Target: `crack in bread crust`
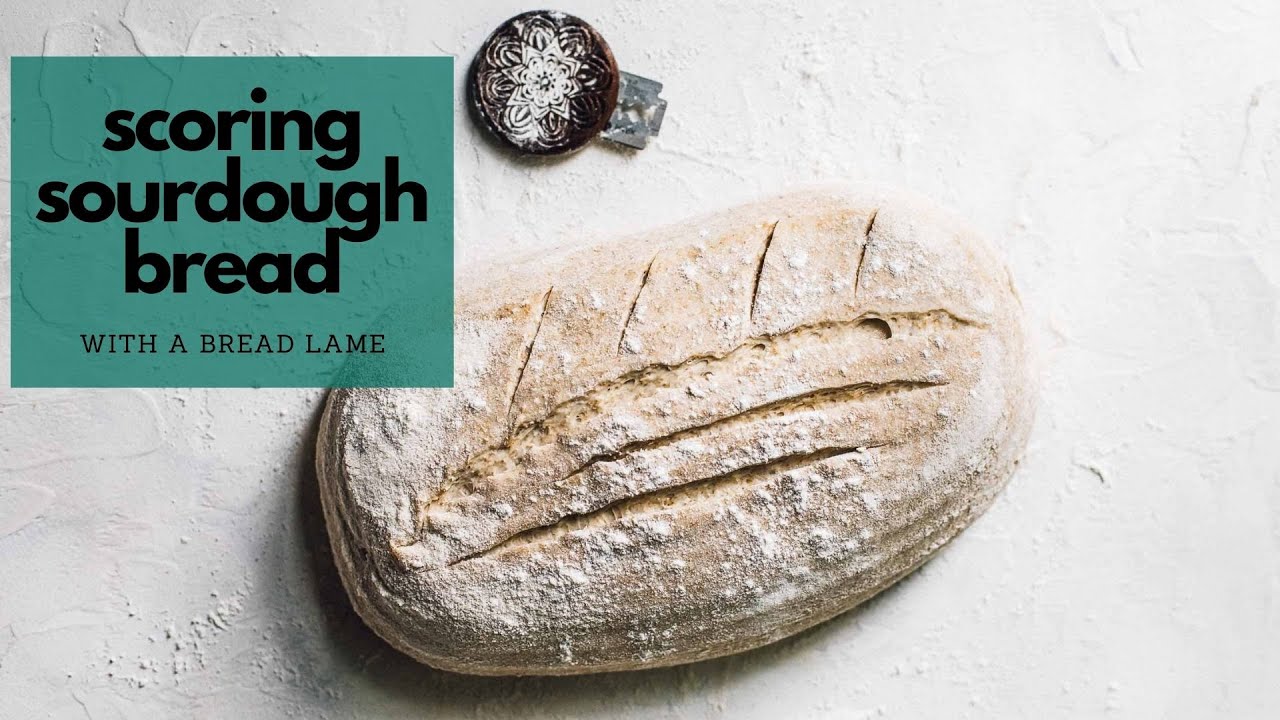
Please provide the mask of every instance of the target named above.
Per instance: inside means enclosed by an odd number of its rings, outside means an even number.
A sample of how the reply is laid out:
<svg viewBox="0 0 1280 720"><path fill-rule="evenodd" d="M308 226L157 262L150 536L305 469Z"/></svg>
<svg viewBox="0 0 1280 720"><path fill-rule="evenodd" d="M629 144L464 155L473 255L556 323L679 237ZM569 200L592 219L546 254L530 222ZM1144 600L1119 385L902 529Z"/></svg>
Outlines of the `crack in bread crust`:
<svg viewBox="0 0 1280 720"><path fill-rule="evenodd" d="M942 309L910 313L865 313L852 320L829 322L798 327L776 335L749 339L721 355L691 357L676 365L650 365L601 384L554 407L547 415L510 434L506 443L470 456L456 473L452 474L429 502L419 502L412 536L420 543L431 531L433 514L454 506L476 492L476 483L505 474L518 473L534 454L566 440L566 418L607 417L609 394L624 388L635 390L669 391L672 382L691 369L720 361L788 342L798 342L835 331L857 330L872 321L892 320L908 335L924 329L977 327L981 325ZM577 460L551 478L558 487L600 464L614 462L649 449L670 445L690 436L737 424L745 425L774 413L790 411L832 399L846 399L864 395L879 396L947 384L937 379L914 378L875 382L844 383L834 386L817 386L802 392L790 392L728 414L712 415L705 420L669 430L653 437L634 439ZM549 523L540 523L536 527L519 529L486 545L490 549L516 535L530 532ZM487 550L475 547L462 550L467 558ZM656 491L685 487L684 482L652 489ZM561 513L552 524L573 513ZM625 497L613 499L613 503L627 501ZM706 478L696 478L691 482L703 482ZM701 402L695 397L692 406Z"/></svg>
<svg viewBox="0 0 1280 720"><path fill-rule="evenodd" d="M682 370L701 363L729 358L735 354L763 343L772 343L806 333L820 334L831 329L856 326L868 320L877 320L914 323L928 323L945 326L986 328L986 324L959 316L946 309L932 309L927 311L886 313L866 312L853 319L800 325L784 333L748 338L726 353L694 355L677 364L651 364L599 384L587 392L563 401L555 406L541 419L533 420L512 429L505 442L472 455L459 470L452 474L437 492L437 496L443 494L453 485L465 479L474 464L489 454L510 449L560 416L571 414L575 407L590 403L595 396L629 384L649 382L653 376Z"/></svg>
<svg viewBox="0 0 1280 720"><path fill-rule="evenodd" d="M883 446L879 445L839 446L775 459L741 468L730 472L675 486L665 487L623 498L604 507L587 513L568 515L551 524L538 526L512 535L489 547L449 563L447 567L471 560L495 555L513 546L537 544L568 532L601 525L652 509L669 507L683 500L687 502L695 496L700 498L738 486L772 478L792 470L802 469L823 461Z"/></svg>
<svg viewBox="0 0 1280 720"><path fill-rule="evenodd" d="M800 412L818 412L847 402L864 402L909 392L946 386L947 382L911 381L893 381L886 383L861 383L835 388L826 388L798 396L785 398L701 425L658 438L631 443L613 452L594 456L561 482L571 489L584 487L587 481L572 482L590 475L599 466L628 460L645 451L677 448L688 439L729 432L777 416ZM763 477L812 464L835 456L898 443L903 439L894 437L878 442L841 442L833 439L832 443L810 450L787 452L709 475L699 474L695 467L684 480L679 468L669 484L653 484L634 494L614 498L602 507L580 512L559 512L551 522L542 522L511 532L504 532L495 540L463 557L449 561L448 566L495 551L500 546L512 544L515 538L572 522L574 518L601 517L611 509L626 505L628 512L641 512L649 508L634 502L647 497L669 496L673 502L680 496L690 497L706 489L718 489L718 481L758 476Z"/></svg>
<svg viewBox="0 0 1280 720"><path fill-rule="evenodd" d="M881 383L857 383L829 388L822 388L792 396L784 397L702 424L683 429L661 437L631 442L612 452L594 455L585 462L579 472L599 463L616 461L638 451L679 442L686 437L735 423L747 424L755 419L775 412L796 410L831 399L844 398L864 398L868 396L883 396L899 392L946 385L945 382L900 380Z"/></svg>

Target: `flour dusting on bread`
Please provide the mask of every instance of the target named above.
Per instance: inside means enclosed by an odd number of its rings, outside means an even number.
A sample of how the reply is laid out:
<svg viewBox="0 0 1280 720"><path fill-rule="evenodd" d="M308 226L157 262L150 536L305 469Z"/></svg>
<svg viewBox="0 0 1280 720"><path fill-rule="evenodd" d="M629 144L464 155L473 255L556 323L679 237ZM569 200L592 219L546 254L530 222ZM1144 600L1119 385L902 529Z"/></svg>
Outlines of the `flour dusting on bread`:
<svg viewBox="0 0 1280 720"><path fill-rule="evenodd" d="M317 455L326 517L341 574L358 612L389 643L433 666L480 674L572 674L678 664L749 649L800 631L859 604L923 563L985 509L1012 474L1034 411L1019 304L1002 262L961 223L917 200L877 193L819 190L785 196L617 241L533 258L460 278L456 326L456 381L453 389L334 391L323 422Z"/></svg>

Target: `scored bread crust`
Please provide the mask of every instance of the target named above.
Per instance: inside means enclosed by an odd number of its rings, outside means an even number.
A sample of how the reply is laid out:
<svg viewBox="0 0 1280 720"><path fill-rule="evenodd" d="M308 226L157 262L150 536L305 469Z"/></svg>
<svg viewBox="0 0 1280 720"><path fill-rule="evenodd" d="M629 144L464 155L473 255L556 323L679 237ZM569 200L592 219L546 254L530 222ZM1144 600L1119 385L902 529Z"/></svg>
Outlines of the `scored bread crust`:
<svg viewBox="0 0 1280 720"><path fill-rule="evenodd" d="M318 436L317 465L326 523L342 581L361 617L390 644L431 666L474 674L571 674L663 666L711 658L768 644L850 609L918 567L989 506L1012 472L1026 440L1035 404L1019 302L1008 272L987 244L954 218L918 199L883 192L825 188L794 193L616 241L532 258L459 278L455 315L455 386L450 389L350 389L331 392Z"/></svg>

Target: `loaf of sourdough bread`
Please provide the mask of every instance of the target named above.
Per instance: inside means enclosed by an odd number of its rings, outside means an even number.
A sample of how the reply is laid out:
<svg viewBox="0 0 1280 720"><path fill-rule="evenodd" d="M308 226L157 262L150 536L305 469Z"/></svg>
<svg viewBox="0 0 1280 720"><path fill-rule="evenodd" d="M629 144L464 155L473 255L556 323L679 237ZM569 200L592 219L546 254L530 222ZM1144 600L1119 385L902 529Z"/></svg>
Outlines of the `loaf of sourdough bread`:
<svg viewBox="0 0 1280 720"><path fill-rule="evenodd" d="M431 666L475 674L566 674L634 669L697 661L769 644L852 608L918 567L985 510L1008 479L1024 445L1034 406L1019 301L1007 271L988 246L958 221L920 201L881 193L823 189L788 195L605 244L537 257L458 279L455 388L336 390L329 398L318 441L318 469L326 521L340 574L358 613L387 642Z"/></svg>

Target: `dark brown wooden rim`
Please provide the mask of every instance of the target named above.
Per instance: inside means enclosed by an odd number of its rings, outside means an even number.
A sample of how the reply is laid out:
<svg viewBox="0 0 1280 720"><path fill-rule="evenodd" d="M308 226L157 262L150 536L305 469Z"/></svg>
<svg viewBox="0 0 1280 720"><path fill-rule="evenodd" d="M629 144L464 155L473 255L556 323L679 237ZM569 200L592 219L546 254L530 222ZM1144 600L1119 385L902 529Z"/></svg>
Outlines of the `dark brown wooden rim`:
<svg viewBox="0 0 1280 720"><path fill-rule="evenodd" d="M574 151L586 145L607 126L617 101L619 86L619 73L616 61L607 43L593 27L576 16L554 11L542 10L523 13L509 19L492 32L482 45L470 66L468 88L469 103L472 111L486 128L503 143L519 151L541 155L557 155ZM512 96L522 88L516 77L537 73L520 61L523 52L531 51L535 60L540 50L552 66L553 74L577 68L569 77L568 88L558 86L539 95L535 90L521 94L536 96L537 101L512 102Z"/></svg>

